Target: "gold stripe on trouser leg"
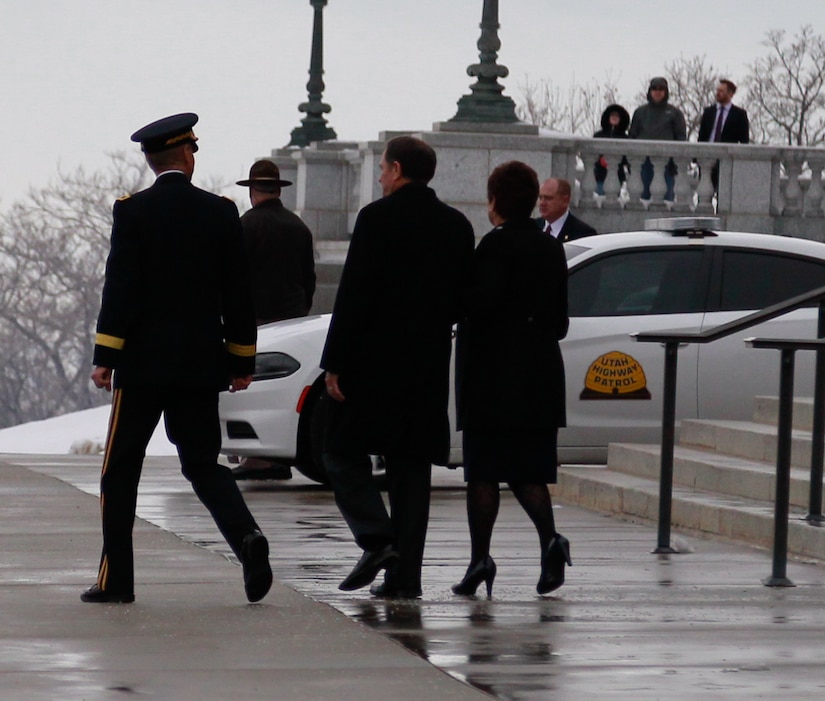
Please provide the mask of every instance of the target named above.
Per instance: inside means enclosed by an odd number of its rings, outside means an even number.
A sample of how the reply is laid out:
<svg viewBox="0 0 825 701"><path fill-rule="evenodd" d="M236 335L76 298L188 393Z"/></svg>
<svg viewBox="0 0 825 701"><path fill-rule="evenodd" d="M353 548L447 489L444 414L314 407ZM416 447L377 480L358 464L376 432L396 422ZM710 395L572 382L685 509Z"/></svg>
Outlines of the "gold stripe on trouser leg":
<svg viewBox="0 0 825 701"><path fill-rule="evenodd" d="M100 567L97 580L97 585L100 589L105 591L105 586L108 580L108 559L106 555L103 556Z"/></svg>
<svg viewBox="0 0 825 701"><path fill-rule="evenodd" d="M113 438L118 426L122 395L122 389L115 389L114 391L106 444L101 475L105 475L108 469ZM105 552L101 562L97 582L99 589L105 590L108 577L108 558ZM101 488L100 501L101 519L103 519L105 504L105 496Z"/></svg>

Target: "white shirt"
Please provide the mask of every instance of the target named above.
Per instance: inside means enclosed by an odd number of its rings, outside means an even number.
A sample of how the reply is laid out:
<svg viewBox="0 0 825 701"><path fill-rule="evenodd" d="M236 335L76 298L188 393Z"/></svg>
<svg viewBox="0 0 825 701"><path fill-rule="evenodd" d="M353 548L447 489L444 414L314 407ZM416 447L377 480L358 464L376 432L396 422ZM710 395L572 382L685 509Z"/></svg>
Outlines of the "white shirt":
<svg viewBox="0 0 825 701"><path fill-rule="evenodd" d="M543 230L545 233L549 233L556 238L558 238L563 227L569 215L569 209L560 217L552 222L546 222Z"/></svg>

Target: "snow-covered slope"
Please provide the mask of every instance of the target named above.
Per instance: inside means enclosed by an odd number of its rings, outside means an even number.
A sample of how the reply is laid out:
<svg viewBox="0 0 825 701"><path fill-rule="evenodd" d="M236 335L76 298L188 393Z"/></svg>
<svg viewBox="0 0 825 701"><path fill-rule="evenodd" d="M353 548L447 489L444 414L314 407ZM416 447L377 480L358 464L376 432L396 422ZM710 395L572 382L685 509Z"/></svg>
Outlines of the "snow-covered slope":
<svg viewBox="0 0 825 701"><path fill-rule="evenodd" d="M49 454L90 453L102 452L108 428L110 406L99 407L51 418L43 421L32 422L0 430L0 453ZM168 440L161 419L147 449L147 456L176 455L176 450Z"/></svg>

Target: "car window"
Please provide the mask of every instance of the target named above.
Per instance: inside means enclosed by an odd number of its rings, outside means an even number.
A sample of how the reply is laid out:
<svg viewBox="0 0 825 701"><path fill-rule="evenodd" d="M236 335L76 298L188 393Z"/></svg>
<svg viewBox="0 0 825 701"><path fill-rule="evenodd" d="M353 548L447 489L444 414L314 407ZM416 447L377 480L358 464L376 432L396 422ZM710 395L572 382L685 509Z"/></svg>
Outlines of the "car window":
<svg viewBox="0 0 825 701"><path fill-rule="evenodd" d="M569 261L585 252L589 250L587 247L565 242L564 244L564 248L567 261Z"/></svg>
<svg viewBox="0 0 825 701"><path fill-rule="evenodd" d="M647 249L612 253L571 271L568 288L569 314L573 317L611 316L686 313L700 310L698 289L703 250L700 246L687 249L669 247L662 249Z"/></svg>
<svg viewBox="0 0 825 701"><path fill-rule="evenodd" d="M723 254L721 296L720 308L724 311L761 309L816 288L825 285L825 263L818 261L773 253L739 250L725 250Z"/></svg>

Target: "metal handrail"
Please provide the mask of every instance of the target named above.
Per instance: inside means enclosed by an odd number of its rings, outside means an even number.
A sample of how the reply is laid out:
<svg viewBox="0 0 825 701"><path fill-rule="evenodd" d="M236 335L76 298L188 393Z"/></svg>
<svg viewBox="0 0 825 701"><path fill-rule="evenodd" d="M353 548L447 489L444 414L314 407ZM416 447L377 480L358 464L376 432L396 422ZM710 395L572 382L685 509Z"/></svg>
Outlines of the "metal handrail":
<svg viewBox="0 0 825 701"><path fill-rule="evenodd" d="M772 339L750 338L745 340L746 345L753 348L777 349L781 351L780 381L776 478L772 575L762 581L766 586L795 586L786 575L790 490L791 452L792 444L791 433L792 429L794 368L795 353L799 350L812 350L820 354L825 353L825 339L814 340L804 339ZM823 397L815 397L814 402L822 401ZM812 460L812 479L814 466Z"/></svg>
<svg viewBox="0 0 825 701"><path fill-rule="evenodd" d="M817 333L818 338L825 338L825 286L824 286L708 330L694 333L672 332L637 332L629 335L636 341L664 343L665 355L660 466L659 519L656 553L676 553L670 544L670 535L672 504L673 460L675 441L676 387L678 347L682 344L711 342L746 329L807 305L815 301L819 301L819 311ZM823 522L822 513L823 439L825 432L825 349L817 343L812 436L811 487L808 521L817 524ZM798 341L804 345L812 341Z"/></svg>
<svg viewBox="0 0 825 701"><path fill-rule="evenodd" d="M629 334L634 340L642 342L708 343L746 329L807 305L812 302L825 300L825 286L823 286L737 319L702 332L689 333L677 332L636 332Z"/></svg>

